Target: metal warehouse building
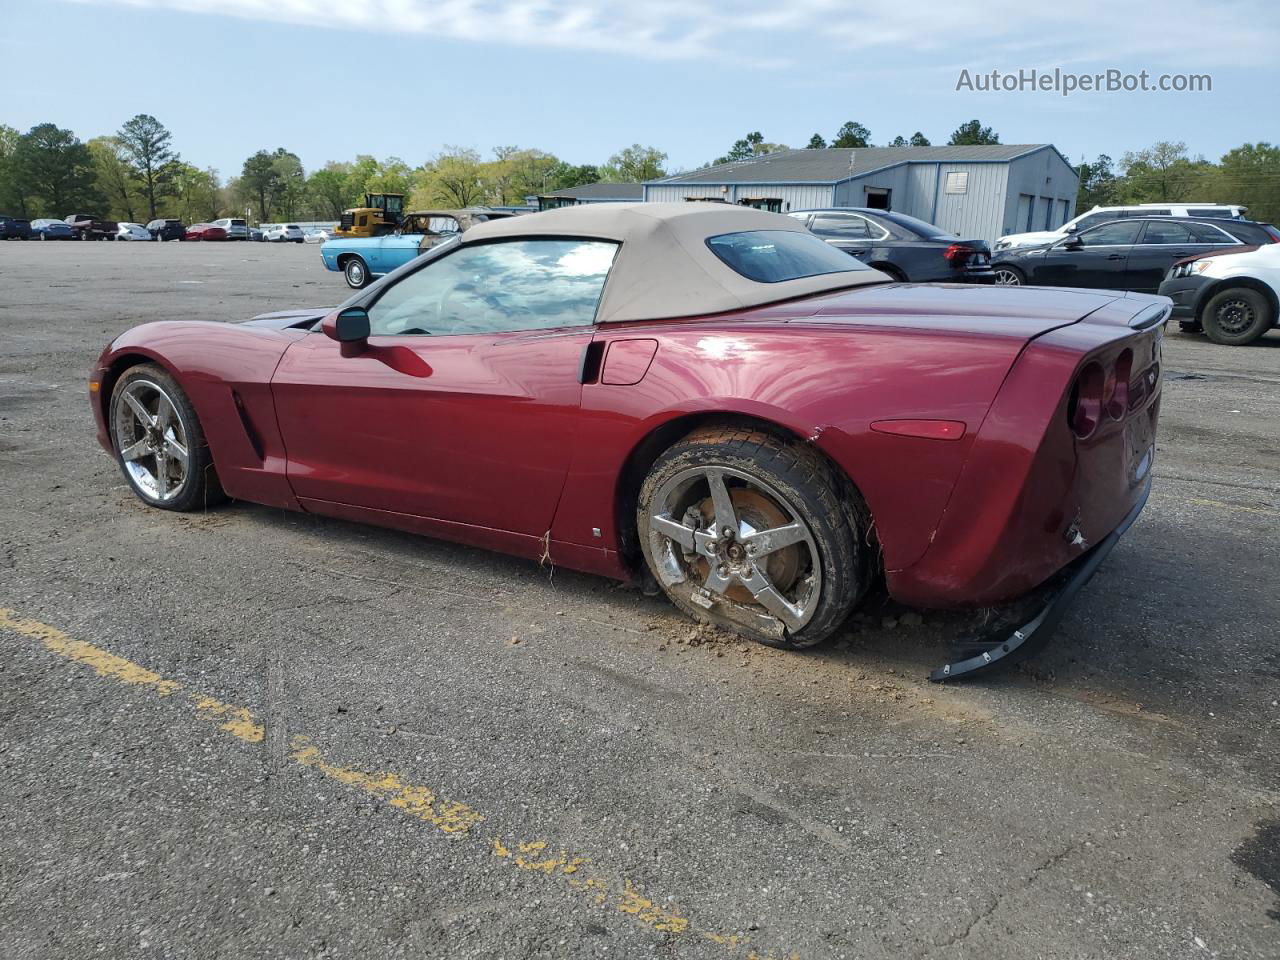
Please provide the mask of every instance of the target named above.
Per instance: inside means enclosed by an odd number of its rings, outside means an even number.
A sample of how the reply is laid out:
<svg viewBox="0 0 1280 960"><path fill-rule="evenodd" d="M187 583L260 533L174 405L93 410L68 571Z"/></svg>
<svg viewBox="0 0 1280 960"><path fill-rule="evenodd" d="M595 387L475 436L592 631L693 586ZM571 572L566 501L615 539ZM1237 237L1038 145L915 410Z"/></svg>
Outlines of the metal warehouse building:
<svg viewBox="0 0 1280 960"><path fill-rule="evenodd" d="M1063 155L1051 144L843 148L787 150L680 174L643 184L645 201L719 200L782 212L820 207L868 207L892 210L923 219L962 236L991 241L1007 233L1056 228L1073 216L1079 177Z"/></svg>

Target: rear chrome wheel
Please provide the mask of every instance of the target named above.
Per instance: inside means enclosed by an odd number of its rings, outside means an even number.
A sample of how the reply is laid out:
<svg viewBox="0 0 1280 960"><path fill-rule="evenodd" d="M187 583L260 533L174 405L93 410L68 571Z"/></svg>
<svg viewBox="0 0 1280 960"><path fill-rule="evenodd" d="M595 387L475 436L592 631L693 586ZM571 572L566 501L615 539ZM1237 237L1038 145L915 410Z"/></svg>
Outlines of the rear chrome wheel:
<svg viewBox="0 0 1280 960"><path fill-rule="evenodd" d="M1018 286L1024 283L1021 273L1015 269L1010 267L998 266L993 269L995 277L994 284L1001 285Z"/></svg>
<svg viewBox="0 0 1280 960"><path fill-rule="evenodd" d="M359 256L353 256L347 260L344 269L344 277L349 287L353 289L361 289L369 283L370 279L366 264Z"/></svg>
<svg viewBox="0 0 1280 960"><path fill-rule="evenodd" d="M867 517L859 495L818 452L768 433L732 427L716 427L695 431L658 458L641 489L637 511L637 525L646 562L659 585L675 605L690 616L776 646L799 647L817 644L836 630L865 591L871 570L858 533Z"/></svg>
<svg viewBox="0 0 1280 960"><path fill-rule="evenodd" d="M123 473L136 495L150 505L173 510L188 510L220 501L223 497L203 433L189 400L170 375L156 365L144 364L127 370L117 382L112 394L109 423L113 446Z"/></svg>

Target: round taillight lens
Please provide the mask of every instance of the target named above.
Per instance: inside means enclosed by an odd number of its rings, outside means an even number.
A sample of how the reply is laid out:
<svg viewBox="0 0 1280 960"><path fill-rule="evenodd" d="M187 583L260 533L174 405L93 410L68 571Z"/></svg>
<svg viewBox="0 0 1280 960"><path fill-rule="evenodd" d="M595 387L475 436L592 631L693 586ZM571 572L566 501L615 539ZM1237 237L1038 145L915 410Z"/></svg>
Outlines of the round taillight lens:
<svg viewBox="0 0 1280 960"><path fill-rule="evenodd" d="M1070 394L1067 413L1069 425L1077 437L1084 439L1092 435L1100 421L1103 409L1103 397L1106 378L1102 366L1096 362L1090 362L1081 371L1077 377Z"/></svg>

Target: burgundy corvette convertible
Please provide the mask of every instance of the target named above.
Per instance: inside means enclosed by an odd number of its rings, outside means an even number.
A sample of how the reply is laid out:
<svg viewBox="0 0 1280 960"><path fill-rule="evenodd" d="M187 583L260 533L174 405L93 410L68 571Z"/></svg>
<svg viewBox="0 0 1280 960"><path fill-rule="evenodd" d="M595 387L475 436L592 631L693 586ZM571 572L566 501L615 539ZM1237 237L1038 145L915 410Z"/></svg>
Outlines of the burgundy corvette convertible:
<svg viewBox="0 0 1280 960"><path fill-rule="evenodd" d="M879 577L891 596L911 606L1024 610L1005 630L978 637L934 678L951 679L1003 660L1045 635L1141 509L1149 489L1160 394L1160 347L1168 300L1111 291L898 284L808 233L793 218L723 205L608 204L573 207L482 224L396 270L335 309L269 314L244 323L157 321L127 331L102 352L90 386L100 436L140 500L170 510L198 510L226 496L448 538L611 577L651 576L677 607L695 617L782 647L807 647L832 635Z"/></svg>

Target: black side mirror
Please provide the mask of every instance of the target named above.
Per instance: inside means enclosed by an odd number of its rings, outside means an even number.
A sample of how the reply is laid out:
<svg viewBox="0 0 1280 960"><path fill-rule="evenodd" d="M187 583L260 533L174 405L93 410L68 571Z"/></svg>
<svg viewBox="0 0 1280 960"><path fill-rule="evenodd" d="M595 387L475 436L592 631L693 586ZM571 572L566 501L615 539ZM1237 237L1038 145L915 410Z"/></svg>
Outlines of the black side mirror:
<svg viewBox="0 0 1280 960"><path fill-rule="evenodd" d="M342 343L349 343L367 340L370 334L370 320L366 309L362 307L350 307L340 312L335 319L335 339Z"/></svg>
<svg viewBox="0 0 1280 960"><path fill-rule="evenodd" d="M335 314L330 314L322 320L321 329L324 334L341 344L341 356L357 356L367 347L367 341L370 334L370 322L367 310L362 307L349 307Z"/></svg>

